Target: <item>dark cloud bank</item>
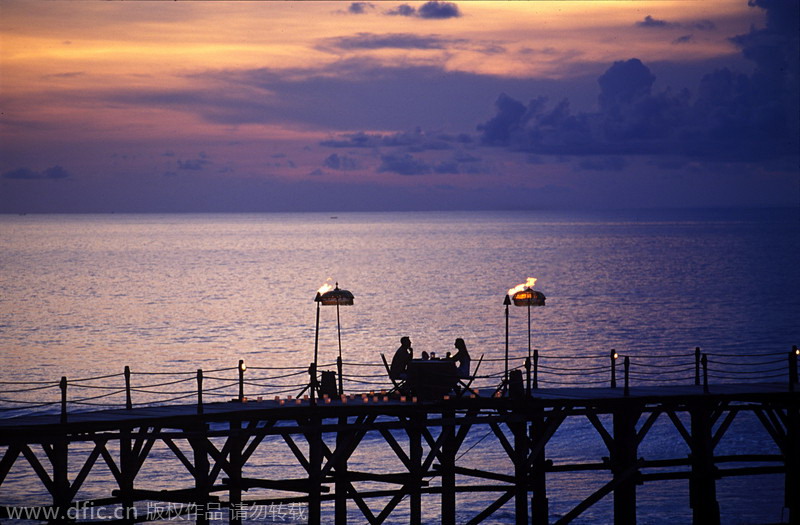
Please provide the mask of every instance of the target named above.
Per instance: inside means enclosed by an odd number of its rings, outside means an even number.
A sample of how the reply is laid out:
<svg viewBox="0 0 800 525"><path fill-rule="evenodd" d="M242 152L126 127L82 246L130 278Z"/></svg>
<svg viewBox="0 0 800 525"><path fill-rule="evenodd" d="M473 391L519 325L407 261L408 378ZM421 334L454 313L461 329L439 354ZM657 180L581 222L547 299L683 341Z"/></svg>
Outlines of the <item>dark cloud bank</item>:
<svg viewBox="0 0 800 525"><path fill-rule="evenodd" d="M394 16L416 17L426 19L441 19L456 18L461 16L460 10L456 4L451 2L432 0L422 5L418 9L408 4L403 4L393 9L383 12L387 15ZM347 13L356 15L360 15L369 13L376 9L376 3L359 1L360 2L352 2L347 9Z"/></svg>
<svg viewBox="0 0 800 525"><path fill-rule="evenodd" d="M61 166L57 165L39 172L26 167L24 167L9 171L2 174L2 178L9 179L23 180L56 179L65 179L69 178L73 175Z"/></svg>
<svg viewBox="0 0 800 525"><path fill-rule="evenodd" d="M800 145L798 24L800 5L796 0L753 0L750 5L767 10L767 26L730 39L756 67L748 74L721 67L706 73L692 92L687 89L654 91L655 77L650 67L634 57L613 63L598 79L597 109L576 111L570 100L535 96L525 104L518 93L554 92L552 82L531 79L506 80L500 89L497 77L446 71L437 66L388 66L366 60L342 60L329 70L280 72L272 69L204 74L204 79L240 89L174 92L129 92L116 95L113 101L133 105L152 105L196 113L210 121L229 124L295 121L344 129L410 129L440 125L442 115L461 115L450 123L450 129L466 129L479 121L477 138L470 133L424 133L420 131L379 134L360 132L343 133L319 144L339 152L329 154L320 165L332 175L364 168L359 153L371 148L376 172L415 176L485 172L477 147L482 146L527 153L531 165L541 161L543 155L574 157L576 168L590 172L618 172L628 169L633 156L655 156L654 164L674 170L684 167L683 159L762 163L789 159L782 169L796 172ZM30 196L0 191L0 209L27 211L26 205L43 202L35 211L88 211L116 211L291 211L301 209L484 209L501 207L518 188L504 186L501 176L493 186L467 191L451 187L387 188L379 184L343 184L319 178L298 183L269 179L254 182L234 178L225 180L202 173L212 164L204 155L175 161L177 170L197 177L162 177L151 181L154 188L160 183L170 190L159 191L133 184L122 186L111 181L97 188L58 165L41 171L22 167L2 174L3 183L17 191L32 192ZM373 48L444 49L455 43L434 35L423 37L404 34L376 35L365 33L326 42L341 49ZM407 6L395 15L440 18L458 17L447 2L430 2L417 10ZM70 179L50 201L37 192L43 184L27 181ZM547 185L537 193L563 203L575 202L568 188ZM487 119L482 109L502 88L512 93L496 97L494 116ZM648 30L659 30L670 23L646 17L639 25ZM361 3L349 11L358 15L373 10L373 4ZM424 161L415 154L439 152L438 161ZM690 29L705 30L714 27L700 21Z"/></svg>
<svg viewBox="0 0 800 525"><path fill-rule="evenodd" d="M388 12L387 14L392 15L412 17L417 17L425 19L441 19L456 18L462 16L458 7L455 3L434 0L424 4L417 9L407 4L402 4L395 9Z"/></svg>
<svg viewBox="0 0 800 525"><path fill-rule="evenodd" d="M646 65L636 58L614 63L599 79L598 112L572 113L568 99L552 104L544 97L537 97L525 104L502 93L495 103L496 115L478 127L483 144L540 154L577 155L673 155L731 161L758 161L787 156L797 156L800 151L798 132L798 24L800 3L793 1L757 0L751 4L767 10L767 26L731 39L757 67L750 76L724 68L705 74L695 95L686 90L653 92L654 76ZM650 18L648 25L659 25Z"/></svg>

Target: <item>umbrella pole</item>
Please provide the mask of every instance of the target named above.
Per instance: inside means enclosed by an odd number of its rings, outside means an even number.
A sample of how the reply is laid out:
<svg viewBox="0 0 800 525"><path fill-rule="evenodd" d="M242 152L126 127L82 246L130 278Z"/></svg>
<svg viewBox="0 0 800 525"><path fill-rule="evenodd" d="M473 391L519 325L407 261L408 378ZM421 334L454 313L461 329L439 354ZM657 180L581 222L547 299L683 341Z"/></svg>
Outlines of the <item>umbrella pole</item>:
<svg viewBox="0 0 800 525"><path fill-rule="evenodd" d="M318 354L319 327L320 317L320 302L317 300L316 319L315 341L314 346L314 356L313 369L311 375L311 384L310 382L312 404L314 403L317 386L317 376Z"/></svg>
<svg viewBox="0 0 800 525"><path fill-rule="evenodd" d="M337 318L338 349L339 352L337 360L337 364L339 393L340 396L343 395L343 381L342 374L343 370L342 357L341 332L339 306L338 299L336 306Z"/></svg>
<svg viewBox="0 0 800 525"><path fill-rule="evenodd" d="M504 302L505 306L505 367L503 385L503 391L505 395L508 392L509 378L509 308L510 302L509 297L507 294Z"/></svg>
<svg viewBox="0 0 800 525"><path fill-rule="evenodd" d="M527 370L527 394L530 395L531 389L531 378L530 374L531 364L531 305L529 300L527 307L528 336L528 345Z"/></svg>

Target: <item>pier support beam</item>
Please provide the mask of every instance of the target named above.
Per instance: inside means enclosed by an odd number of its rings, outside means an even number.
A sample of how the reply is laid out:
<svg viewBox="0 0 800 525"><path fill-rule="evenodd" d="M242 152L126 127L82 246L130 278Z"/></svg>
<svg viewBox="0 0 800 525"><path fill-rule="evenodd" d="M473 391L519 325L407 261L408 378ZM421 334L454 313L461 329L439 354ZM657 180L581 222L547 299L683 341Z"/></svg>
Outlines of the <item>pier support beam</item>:
<svg viewBox="0 0 800 525"><path fill-rule="evenodd" d="M68 477L68 466L69 442L68 437L65 433L57 436L53 444L50 453L50 459L53 469L53 486L52 490L53 504L58 512L59 519L66 521L67 511L71 502L70 489L70 483Z"/></svg>
<svg viewBox="0 0 800 525"><path fill-rule="evenodd" d="M519 525L528 524L528 452L530 448L525 420L520 417L520 421L509 422L509 426L514 436L514 484L515 506L515 522Z"/></svg>
<svg viewBox="0 0 800 525"><path fill-rule="evenodd" d="M129 518L135 515L134 498L133 494L134 486L134 480L138 470L138 462L133 450L132 431L131 427L123 427L120 431L120 442L119 446L120 456L120 471L118 483L123 512L125 517ZM133 523L133 520L127 519L124 523Z"/></svg>
<svg viewBox="0 0 800 525"><path fill-rule="evenodd" d="M229 435L230 448L228 480L229 488L229 521L230 525L240 525L242 521L242 476L243 460L242 453L247 437L243 434L242 421L238 420L230 420L230 437Z"/></svg>
<svg viewBox="0 0 800 525"><path fill-rule="evenodd" d="M308 525L320 525L321 521L321 494L322 490L321 485L321 474L323 459L323 448L321 428L321 418L316 414L309 419L311 429L307 435L309 443L309 494Z"/></svg>
<svg viewBox="0 0 800 525"><path fill-rule="evenodd" d="M422 503L422 496L421 492L423 473L423 449L422 444L423 434L423 430L426 426L426 416L424 412L411 417L408 433L409 437L409 456L411 469L410 506L410 516L409 521L410 525L421 525L422 521L421 515Z"/></svg>
<svg viewBox="0 0 800 525"><path fill-rule="evenodd" d="M641 407L636 403L627 403L613 412L613 442L610 452L611 466L615 481L619 481L614 490L614 524L619 525L632 525L636 523L636 489L638 473L636 469L638 450L638 442L636 428L636 424L642 412Z"/></svg>
<svg viewBox="0 0 800 525"><path fill-rule="evenodd" d="M531 516L533 525L547 525L549 518L549 502L547 497L546 480L546 469L547 465L545 453L545 447L541 446L532 451L532 468L530 474L530 481L533 494L531 500ZM533 410L531 417L530 434L530 444L535 443L537 439L545 434L545 424L544 411L541 406L537 406Z"/></svg>
<svg viewBox="0 0 800 525"><path fill-rule="evenodd" d="M354 438L354 433L348 429L348 417L339 417L338 422L339 430L336 436L336 452L340 454L334 466L335 478L335 525L345 525L347 522L347 498L349 482L347 481L348 457L343 451ZM341 365L341 358L338 363Z"/></svg>
<svg viewBox="0 0 800 525"><path fill-rule="evenodd" d="M785 464L785 505L789 510L790 523L793 525L800 525L800 405L787 406L785 452L784 450Z"/></svg>
<svg viewBox="0 0 800 525"><path fill-rule="evenodd" d="M720 511L716 496L716 468L714 464L714 448L712 438L712 408L707 400L692 404L689 408L691 420L691 473L689 481L690 497L690 505L693 511L693 524L698 525L720 525Z"/></svg>
<svg viewBox="0 0 800 525"><path fill-rule="evenodd" d="M196 520L196 525L208 525L208 505L210 501L210 491L209 472L210 464L208 455L207 444L206 425L203 423L202 428L194 430L188 440L193 451L194 461L195 497L195 504L197 505Z"/></svg>
<svg viewBox="0 0 800 525"><path fill-rule="evenodd" d="M455 525L456 521L455 464L455 458L457 451L457 442L455 432L455 412L452 410L445 410L442 414L442 429L440 457L442 494L441 499L442 525Z"/></svg>

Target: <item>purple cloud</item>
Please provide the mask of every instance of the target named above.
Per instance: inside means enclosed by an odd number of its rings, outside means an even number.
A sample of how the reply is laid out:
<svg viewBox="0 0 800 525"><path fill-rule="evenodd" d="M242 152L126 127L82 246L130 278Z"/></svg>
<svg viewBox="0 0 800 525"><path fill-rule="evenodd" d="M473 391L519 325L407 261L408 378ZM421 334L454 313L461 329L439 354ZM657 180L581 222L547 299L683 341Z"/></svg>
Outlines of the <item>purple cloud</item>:
<svg viewBox="0 0 800 525"><path fill-rule="evenodd" d="M462 16L456 3L433 0L422 5L418 10L413 7L406 4L402 4L395 9L387 12L390 15L412 17L417 17L427 19L441 19L456 18Z"/></svg>
<svg viewBox="0 0 800 525"><path fill-rule="evenodd" d="M445 150L452 149L452 142L463 141L463 137L452 137L445 135L428 136L420 128L412 132L400 132L389 134L373 134L362 132L342 134L336 138L323 141L319 145L335 148L365 148L398 147L403 148L409 152L417 152L429 150Z"/></svg>
<svg viewBox="0 0 800 525"><path fill-rule="evenodd" d="M378 169L378 172L390 172L402 175L419 175L426 174L431 172L431 168L428 164L413 157L412 155L406 153L404 154L390 154L381 156L381 164Z"/></svg>
<svg viewBox="0 0 800 525"><path fill-rule="evenodd" d="M354 170L358 169L359 165L356 159L353 158L346 155L340 155L336 153L333 153L326 158L323 163L323 166L333 170L346 171Z"/></svg>
<svg viewBox="0 0 800 525"><path fill-rule="evenodd" d="M421 18L434 19L441 19L452 18L461 16L458 6L454 3L434 0L421 5L418 12Z"/></svg>
<svg viewBox="0 0 800 525"><path fill-rule="evenodd" d="M198 158L185 160L177 160L178 170L193 171L202 171L205 167L212 162L208 159L206 154L201 152L198 156Z"/></svg>
<svg viewBox="0 0 800 525"><path fill-rule="evenodd" d="M72 174L59 165L57 165L45 169L41 172L36 171L26 167L19 168L3 173L2 178L18 180L31 180L54 179L62 179L71 178Z"/></svg>
<svg viewBox="0 0 800 525"><path fill-rule="evenodd" d="M629 155L634 154L681 155L736 162L797 157L800 152L798 109L800 78L798 71L798 26L786 20L797 20L800 3L792 2L779 3L757 0L754 5L768 9L767 26L732 39L742 50L743 56L756 63L756 70L750 75L734 72L726 68L716 70L704 76L694 97L688 90L653 92L655 77L647 66L637 59L616 62L597 80L600 87L598 111L573 114L566 99L551 108L545 96L534 98L526 105L502 93L497 99L495 116L478 126L483 144L504 147L536 154L579 155ZM593 160L580 166L586 169L616 169L621 166Z"/></svg>
<svg viewBox="0 0 800 525"><path fill-rule="evenodd" d="M716 29L716 26L713 21L706 19L688 23L684 23L670 22L665 20L655 19L651 15L647 15L643 20L635 23L635 26L647 28L676 28L691 29L703 31L707 31Z"/></svg>
<svg viewBox="0 0 800 525"><path fill-rule="evenodd" d="M643 21L636 22L636 25L642 27L647 27L651 28L656 27L661 28L670 26L671 24L663 20L659 20L654 18L650 15L646 15Z"/></svg>
<svg viewBox="0 0 800 525"><path fill-rule="evenodd" d="M370 9L374 9L374 4L367 2L352 2L348 8L348 12L352 14L362 14L366 13Z"/></svg>
<svg viewBox="0 0 800 525"><path fill-rule="evenodd" d="M467 41L459 40L445 39L435 35L423 36L407 33L382 34L362 33L351 36L333 38L325 40L326 47L330 46L342 50L371 49L444 49L454 43L463 43Z"/></svg>
<svg viewBox="0 0 800 525"><path fill-rule="evenodd" d="M402 4L395 9L387 12L388 15L397 16L405 16L410 17L416 15L416 9L406 4Z"/></svg>

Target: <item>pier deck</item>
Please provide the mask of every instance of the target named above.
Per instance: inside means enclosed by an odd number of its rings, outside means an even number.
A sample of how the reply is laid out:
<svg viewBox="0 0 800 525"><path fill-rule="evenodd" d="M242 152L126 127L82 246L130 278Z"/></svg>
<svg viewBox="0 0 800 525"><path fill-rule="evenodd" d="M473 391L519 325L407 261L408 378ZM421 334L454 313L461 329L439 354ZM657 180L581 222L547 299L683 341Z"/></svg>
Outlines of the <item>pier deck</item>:
<svg viewBox="0 0 800 525"><path fill-rule="evenodd" d="M14 463L27 461L53 498L52 507L67 515L82 504L74 499L83 482L90 478L96 463L104 462L117 482L104 497L84 504L112 506L121 510L124 523L145 522L157 518L136 508L137 501L189 502L201 509L213 504L229 511L231 524L242 522L235 511L246 506L291 502L307 505L308 523L321 523L325 511L338 523L345 523L355 507L368 523L383 523L402 505L410 523L423 523L423 502L439 507L438 521L455 524L457 495L473 491L490 493L486 507L468 518L468 523L481 523L513 501L515 523L568 523L604 497L613 497L615 523L636 523L636 486L671 479L688 479L694 524L720 523L715 482L723 477L773 474L785 477L785 505L794 524L800 520L800 398L792 383L751 383L743 384L598 388L538 388L521 397L495 397L495 390L480 390L474 395L422 401L379 394L342 399L237 401L135 407L0 419L0 488ZM547 447L563 422L577 417L590 421L609 454L590 463L560 464L547 457ZM592 471L607 481L570 511L554 518L549 510L548 474ZM761 449L737 456L715 456L714 449L740 414L754 414L781 453L767 455ZM149 457L155 443L165 444L174 454L171 462L183 465L195 481L192 486L153 491L137 476L145 461L167 461ZM281 445L305 472L301 478L245 477L242 472L257 450ZM668 420L686 444L689 454L664 460L641 457L639 449L660 417ZM389 473L379 464L372 470L353 470L349 462L368 434L380 436L403 468ZM475 433L490 433L512 466L493 469L470 460L462 445ZM93 450L77 472L69 469L70 450L81 442ZM209 523L209 515L194 515L196 523ZM244 498L260 489L260 497Z"/></svg>

